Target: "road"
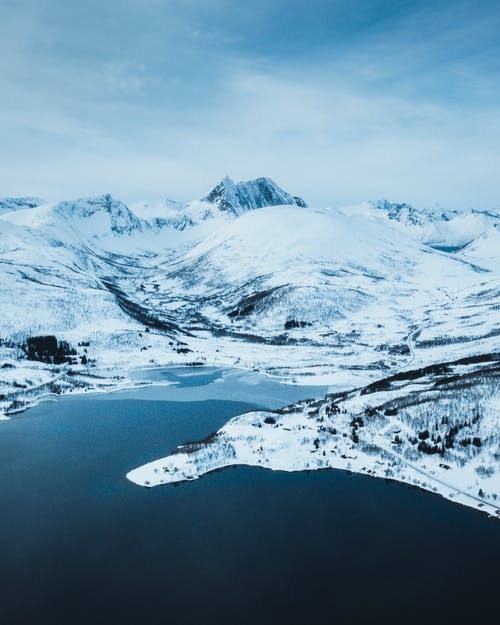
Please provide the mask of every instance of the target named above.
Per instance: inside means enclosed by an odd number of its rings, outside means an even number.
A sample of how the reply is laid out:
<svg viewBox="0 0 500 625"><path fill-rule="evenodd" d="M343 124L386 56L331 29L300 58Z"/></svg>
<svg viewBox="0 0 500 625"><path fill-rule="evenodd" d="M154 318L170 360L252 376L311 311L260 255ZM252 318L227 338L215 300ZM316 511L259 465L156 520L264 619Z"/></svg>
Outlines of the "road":
<svg viewBox="0 0 500 625"><path fill-rule="evenodd" d="M398 460L414 471L426 477L429 482L437 483L453 492L458 493L468 498L475 500L488 509L492 511L492 516L499 518L499 507L483 499L459 488L458 487L432 475L422 468L415 464L409 461L403 456L379 441L363 439L359 434L358 429L359 444L364 443L374 445L390 456ZM339 433L350 437L351 433L343 431L338 428L338 424L335 424L326 413L326 405L322 405L319 410L320 416L334 428ZM384 438L380 432L375 435L380 438Z"/></svg>

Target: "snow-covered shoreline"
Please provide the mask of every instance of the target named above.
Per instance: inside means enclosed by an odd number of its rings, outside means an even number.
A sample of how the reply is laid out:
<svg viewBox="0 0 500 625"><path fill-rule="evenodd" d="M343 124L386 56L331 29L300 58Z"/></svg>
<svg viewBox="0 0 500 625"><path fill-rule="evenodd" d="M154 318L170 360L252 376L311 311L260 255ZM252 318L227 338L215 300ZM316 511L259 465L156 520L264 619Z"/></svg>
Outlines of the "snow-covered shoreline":
<svg viewBox="0 0 500 625"><path fill-rule="evenodd" d="M112 399L119 398L121 393L126 394L148 389L164 389L169 386L178 389L179 381L172 381L165 379L159 379L158 375L165 371L177 374L181 373L187 376L206 375L207 371L220 373L221 381L231 376L242 379L247 386L248 392L245 399L252 400L252 376L259 380L264 379L285 389L303 389L302 396L309 396L306 389L311 389L311 395L314 388L331 388L331 385L321 384L322 380L311 377L293 381L289 379L285 380L265 371L249 370L244 368L219 364L195 366L176 361L156 366L147 366L120 371L119 375L112 375L102 371L100 375L94 374L88 375L85 370L69 375L67 368L57 372L50 378L33 388L15 389L15 397L11 395L0 401L0 420L7 420L36 406L41 402L55 400L64 397L76 397L111 396ZM189 401L188 397L183 398L178 390L170 399L177 401ZM222 392L208 393L215 398L225 398ZM28 362L27 375L33 377L33 372L41 369L31 369ZM164 398L166 393L160 393L160 397ZM17 405L12 408L13 400ZM202 393L204 399L207 393ZM213 389L213 383L209 386Z"/></svg>
<svg viewBox="0 0 500 625"><path fill-rule="evenodd" d="M435 493L453 502L475 508L500 519L500 477L498 471L498 449L495 438L500 398L498 386L500 356L492 356L491 365L473 362L446 364L405 378L369 387L300 403L282 410L250 412L236 417L207 439L179 447L173 454L134 469L127 474L129 481L148 487L197 479L210 472L237 465L247 465L285 471L340 469L403 482ZM461 377L462 388L456 385L457 376ZM462 396L467 387L467 400Z"/></svg>

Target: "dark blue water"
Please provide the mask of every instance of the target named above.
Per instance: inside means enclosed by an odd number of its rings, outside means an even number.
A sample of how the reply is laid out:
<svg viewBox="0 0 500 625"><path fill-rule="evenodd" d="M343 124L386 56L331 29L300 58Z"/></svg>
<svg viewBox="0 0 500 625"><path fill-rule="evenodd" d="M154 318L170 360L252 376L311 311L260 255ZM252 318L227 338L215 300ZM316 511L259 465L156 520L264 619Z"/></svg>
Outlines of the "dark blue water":
<svg viewBox="0 0 500 625"><path fill-rule="evenodd" d="M188 484L143 490L123 478L129 469L167 453L183 440L201 437L221 426L229 418L253 406L229 401L176 402L96 399L84 398L45 404L0 426L0 621L1 625L167 624L306 625L344 623L466 623L499 622L498 593L500 553L500 523L479 513L404 486L335 471L289 474L246 468L227 470Z"/></svg>
<svg viewBox="0 0 500 625"><path fill-rule="evenodd" d="M465 248L467 246L465 245L457 245L453 246L449 245L431 245L430 247L439 251L445 252L448 253L455 253Z"/></svg>

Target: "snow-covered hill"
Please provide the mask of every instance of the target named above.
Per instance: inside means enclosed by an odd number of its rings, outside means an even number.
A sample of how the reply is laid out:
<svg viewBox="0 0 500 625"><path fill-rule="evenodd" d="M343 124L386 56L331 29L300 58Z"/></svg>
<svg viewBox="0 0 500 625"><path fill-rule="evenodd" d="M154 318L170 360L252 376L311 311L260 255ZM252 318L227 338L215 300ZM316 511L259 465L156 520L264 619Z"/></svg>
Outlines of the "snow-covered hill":
<svg viewBox="0 0 500 625"><path fill-rule="evenodd" d="M479 263L490 268L492 272L497 271L500 264L500 218L498 223L488 227L460 251L459 257Z"/></svg>
<svg viewBox="0 0 500 625"><path fill-rule="evenodd" d="M367 204L371 208L377 210L388 219L401 225L404 232L411 234L428 245L448 251L458 251L479 237L490 228L500 224L500 209L484 210L469 209L464 211L447 211L438 207L431 209L418 209L406 203L393 203L386 200L379 201Z"/></svg>

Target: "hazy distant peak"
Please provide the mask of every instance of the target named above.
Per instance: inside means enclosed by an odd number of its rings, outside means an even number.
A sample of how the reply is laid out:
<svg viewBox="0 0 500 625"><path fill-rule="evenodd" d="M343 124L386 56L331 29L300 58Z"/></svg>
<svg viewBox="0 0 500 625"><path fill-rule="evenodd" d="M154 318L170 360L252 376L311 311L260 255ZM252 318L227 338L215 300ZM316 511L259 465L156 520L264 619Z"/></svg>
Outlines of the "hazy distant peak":
<svg viewBox="0 0 500 625"><path fill-rule="evenodd" d="M391 202L385 199L381 199L371 203L374 208L385 211L388 218L402 223L408 225L422 226L427 223L442 220L446 221L450 218L442 211L435 211L427 209L419 209L414 207L410 204L404 202L400 203L396 202Z"/></svg>
<svg viewBox="0 0 500 625"><path fill-rule="evenodd" d="M37 207L45 203L45 200L35 197L6 197L4 198L0 198L0 214L2 214L13 211L18 210L28 209Z"/></svg>

